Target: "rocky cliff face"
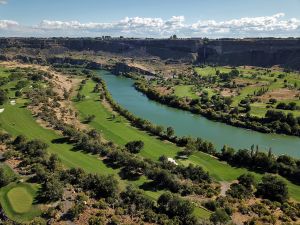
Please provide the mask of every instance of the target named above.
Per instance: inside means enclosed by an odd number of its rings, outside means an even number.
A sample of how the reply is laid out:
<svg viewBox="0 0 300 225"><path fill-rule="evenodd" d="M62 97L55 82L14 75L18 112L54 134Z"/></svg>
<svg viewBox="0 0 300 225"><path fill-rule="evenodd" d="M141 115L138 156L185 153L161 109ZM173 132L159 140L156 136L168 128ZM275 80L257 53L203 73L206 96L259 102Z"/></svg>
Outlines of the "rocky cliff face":
<svg viewBox="0 0 300 225"><path fill-rule="evenodd" d="M231 40L215 41L211 41L206 45L200 47L198 53L198 61L202 63L215 63L223 65L247 65L260 66L267 67L275 65L279 65L296 69L300 70L300 39L246 39L244 40Z"/></svg>
<svg viewBox="0 0 300 225"><path fill-rule="evenodd" d="M230 39L214 40L192 39L179 39L175 40L163 39L111 39L105 40L98 38L52 38L48 39L28 38L12 38L8 39L2 38L0 41L0 50L6 48L19 48L48 49L54 52L64 52L65 50L80 51L100 51L123 55L125 57L158 57L164 60L174 60L195 63L209 63L223 65L239 65L268 66L279 65L295 69L300 70L300 39L276 39L272 38L266 39Z"/></svg>

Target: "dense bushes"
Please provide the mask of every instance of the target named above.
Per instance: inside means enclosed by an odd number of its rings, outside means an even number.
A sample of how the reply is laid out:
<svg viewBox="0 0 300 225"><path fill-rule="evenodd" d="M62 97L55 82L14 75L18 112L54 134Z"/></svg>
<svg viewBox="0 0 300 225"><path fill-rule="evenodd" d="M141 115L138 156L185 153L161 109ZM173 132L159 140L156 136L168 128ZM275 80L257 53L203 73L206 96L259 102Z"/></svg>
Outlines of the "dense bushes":
<svg viewBox="0 0 300 225"><path fill-rule="evenodd" d="M299 110L300 108L295 102L291 102L287 104L283 102L279 103L278 103L276 107L277 109L290 110Z"/></svg>
<svg viewBox="0 0 300 225"><path fill-rule="evenodd" d="M8 99L8 95L6 91L4 90L0 90L0 105L3 105Z"/></svg>
<svg viewBox="0 0 300 225"><path fill-rule="evenodd" d="M135 154L140 152L144 145L145 144L141 141L130 141L132 142L128 142L125 146L128 151Z"/></svg>
<svg viewBox="0 0 300 225"><path fill-rule="evenodd" d="M257 195L267 199L269 199L273 201L284 202L288 199L288 189L286 184L281 180L277 177L273 175L267 175L262 178L262 182L258 184L257 191Z"/></svg>
<svg viewBox="0 0 300 225"><path fill-rule="evenodd" d="M258 147L255 151L252 145L251 150L243 149L236 151L232 148L224 146L221 151L222 152L217 154L221 160L223 160L234 166L243 167L249 168L249 169L263 173L265 172L272 173L277 173L298 184L300 180L300 161L288 156L284 155L275 157L270 150L268 153L258 151Z"/></svg>

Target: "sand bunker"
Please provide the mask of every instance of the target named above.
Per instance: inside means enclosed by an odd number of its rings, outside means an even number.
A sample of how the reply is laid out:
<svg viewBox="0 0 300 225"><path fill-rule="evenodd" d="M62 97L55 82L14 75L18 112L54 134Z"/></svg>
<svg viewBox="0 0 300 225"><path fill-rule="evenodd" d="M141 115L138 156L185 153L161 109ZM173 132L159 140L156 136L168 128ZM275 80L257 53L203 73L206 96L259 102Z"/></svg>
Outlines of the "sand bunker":
<svg viewBox="0 0 300 225"><path fill-rule="evenodd" d="M17 103L15 102L17 101L14 100L10 101L11 106L12 105L15 105Z"/></svg>
<svg viewBox="0 0 300 225"><path fill-rule="evenodd" d="M170 162L176 165L178 165L178 163L172 158L169 158L167 159L169 163Z"/></svg>
<svg viewBox="0 0 300 225"><path fill-rule="evenodd" d="M4 108L1 108L0 111L1 114L4 110Z"/></svg>

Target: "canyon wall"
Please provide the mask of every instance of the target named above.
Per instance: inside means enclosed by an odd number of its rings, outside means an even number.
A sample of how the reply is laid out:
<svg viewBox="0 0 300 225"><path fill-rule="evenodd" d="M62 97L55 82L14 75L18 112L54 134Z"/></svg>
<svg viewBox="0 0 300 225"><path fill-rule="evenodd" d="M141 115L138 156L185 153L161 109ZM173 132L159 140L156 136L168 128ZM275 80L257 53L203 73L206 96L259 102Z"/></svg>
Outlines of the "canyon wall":
<svg viewBox="0 0 300 225"><path fill-rule="evenodd" d="M173 40L169 39L113 39L91 38L0 38L0 50L12 48L22 48L38 50L39 49L47 49L54 53L62 53L66 51L99 51L122 55L125 57L158 57L164 60L171 60L194 63L203 63L238 66L239 65L248 65L269 67L274 65L278 65L295 69L300 70L300 38L277 39L275 38L239 39L221 39L217 40L195 39L177 39Z"/></svg>

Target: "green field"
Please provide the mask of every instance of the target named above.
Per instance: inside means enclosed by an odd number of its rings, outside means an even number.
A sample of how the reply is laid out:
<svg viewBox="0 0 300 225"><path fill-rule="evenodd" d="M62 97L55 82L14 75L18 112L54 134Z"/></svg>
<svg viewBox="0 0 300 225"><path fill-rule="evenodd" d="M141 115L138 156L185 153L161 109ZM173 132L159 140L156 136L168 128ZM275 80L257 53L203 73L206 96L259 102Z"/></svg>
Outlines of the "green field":
<svg viewBox="0 0 300 225"><path fill-rule="evenodd" d="M9 72L6 71L8 70L4 69L6 68L0 67L0 76L3 77L8 77L9 76Z"/></svg>
<svg viewBox="0 0 300 225"><path fill-rule="evenodd" d="M18 178L18 174L17 176L12 169L8 165L4 163L0 163L0 167L3 168L5 175L6 175L12 178L12 179L16 179Z"/></svg>
<svg viewBox="0 0 300 225"><path fill-rule="evenodd" d="M99 102L98 94L92 92L95 84L95 83L89 80L82 90L82 94L89 97L83 101L74 103L80 114L82 119L91 114L96 116L94 120L89 124L103 134L104 134L105 138L118 144L123 145L132 140L140 140L144 141L145 145L144 149L140 152L141 156L157 160L161 155L165 155L169 157L175 157L180 150L177 146L169 143L163 142L152 136L131 126L127 120L120 116L116 116L116 118L112 120L112 113ZM234 168L202 152L197 152L191 156L188 160L178 162L187 165L191 163L202 166L205 169L218 181L231 181L236 180L236 178L247 171L246 169ZM300 201L300 186L295 185L283 178L288 184L291 197L299 201ZM262 175L254 173L257 180L259 180Z"/></svg>
<svg viewBox="0 0 300 225"><path fill-rule="evenodd" d="M87 154L81 151L74 151L73 146L69 144L63 143L53 143L53 141L63 138L50 129L46 129L40 126L34 119L29 111L25 108L23 104L18 104L18 102L15 106L8 104L4 105L5 110L0 115L0 127L9 133L15 136L23 134L30 139L39 139L43 141L49 145L49 152L57 154L62 162L69 167L80 167L89 172L96 172L101 173L106 167L104 163L95 156L90 154ZM113 173L113 169L108 169L105 171Z"/></svg>
<svg viewBox="0 0 300 225"><path fill-rule="evenodd" d="M7 216L12 219L19 222L32 220L35 217L40 216L41 212L39 205L35 204L35 198L39 189L39 185L27 183L12 183L7 186L1 188L0 193L1 206L2 206Z"/></svg>
<svg viewBox="0 0 300 225"><path fill-rule="evenodd" d="M207 66L203 68L199 67L196 67L194 68L195 72L199 74L201 76L212 76L216 75L216 71L218 70L222 73L227 73L231 71L231 68L223 67L213 67Z"/></svg>
<svg viewBox="0 0 300 225"><path fill-rule="evenodd" d="M180 86L175 86L174 89L174 94L179 97L188 97L192 99L198 98L198 97L194 91L192 90L193 86L194 85L178 85Z"/></svg>

